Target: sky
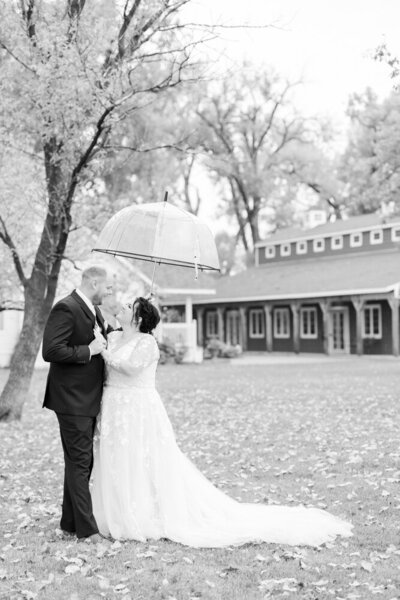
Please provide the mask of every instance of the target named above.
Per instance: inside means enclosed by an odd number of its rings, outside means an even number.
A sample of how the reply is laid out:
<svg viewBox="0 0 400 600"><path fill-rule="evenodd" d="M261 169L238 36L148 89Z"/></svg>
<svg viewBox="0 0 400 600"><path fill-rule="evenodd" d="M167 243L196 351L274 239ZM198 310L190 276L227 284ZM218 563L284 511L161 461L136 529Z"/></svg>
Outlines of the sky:
<svg viewBox="0 0 400 600"><path fill-rule="evenodd" d="M344 117L348 97L352 92L361 91L367 86L374 88L382 97L390 91L391 83L387 67L372 60L371 56L375 47L385 40L391 49L400 55L400 0L310 0L192 0L188 8L188 16L199 22L216 23L233 26L242 25L272 25L264 29L220 29L221 39L208 44L206 49L211 60L216 60L221 66L239 62L244 58L271 66L293 80L303 79L304 83L297 93L298 107L307 112L330 115L340 122Z"/></svg>
<svg viewBox="0 0 400 600"><path fill-rule="evenodd" d="M271 67L291 80L302 80L303 84L296 88L295 101L302 115L319 115L329 118L338 136L338 146L344 143L347 126L346 109L349 97L352 93L361 92L367 87L373 88L381 99L389 94L393 84L388 67L372 59L374 49L383 42L387 42L389 49L400 58L400 0L309 0L193 0L186 6L186 20L200 23L219 24L234 27L219 29L219 38L203 46L203 51L216 68L222 71L227 69L234 70L244 59ZM213 219L214 196L212 186L202 178L201 186L211 201L203 204L202 215L215 232L219 226ZM239 28L243 25L251 26L269 25L265 28Z"/></svg>

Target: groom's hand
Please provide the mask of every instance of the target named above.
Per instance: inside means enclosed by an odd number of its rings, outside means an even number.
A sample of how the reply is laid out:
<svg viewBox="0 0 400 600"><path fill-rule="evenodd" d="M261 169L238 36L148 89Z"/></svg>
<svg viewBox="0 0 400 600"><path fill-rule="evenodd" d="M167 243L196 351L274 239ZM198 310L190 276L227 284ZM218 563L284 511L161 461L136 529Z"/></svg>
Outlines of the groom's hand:
<svg viewBox="0 0 400 600"><path fill-rule="evenodd" d="M101 336L96 336L94 340L89 344L90 355L93 356L101 353L106 347L106 340L100 335Z"/></svg>

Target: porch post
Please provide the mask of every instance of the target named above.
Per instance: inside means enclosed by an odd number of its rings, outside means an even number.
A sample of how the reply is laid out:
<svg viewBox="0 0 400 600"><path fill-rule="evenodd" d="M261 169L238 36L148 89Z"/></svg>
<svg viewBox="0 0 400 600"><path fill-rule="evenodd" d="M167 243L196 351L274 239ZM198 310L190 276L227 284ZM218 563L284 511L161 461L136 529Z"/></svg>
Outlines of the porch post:
<svg viewBox="0 0 400 600"><path fill-rule="evenodd" d="M197 342L200 347L203 343L203 323L204 309L205 308L201 307L196 309L197 330Z"/></svg>
<svg viewBox="0 0 400 600"><path fill-rule="evenodd" d="M218 336L220 340L220 341L224 342L225 341L224 320L224 309L220 307L217 308L218 322Z"/></svg>
<svg viewBox="0 0 400 600"><path fill-rule="evenodd" d="M300 305L297 301L290 304L292 312L293 318L293 348L295 353L298 354L300 351L300 321L299 319Z"/></svg>
<svg viewBox="0 0 400 600"><path fill-rule="evenodd" d="M392 314L392 320L391 318L392 326L392 354L395 356L399 356L399 298L394 296L390 298L389 297L388 301L390 305Z"/></svg>
<svg viewBox="0 0 400 600"><path fill-rule="evenodd" d="M364 300L359 296L352 296L351 299L356 312L356 348L358 357L363 355L363 347L362 326L363 310L364 304Z"/></svg>
<svg viewBox="0 0 400 600"><path fill-rule="evenodd" d="M185 320L186 324L188 324L192 323L193 319L193 313L192 298L189 296L187 296L185 302Z"/></svg>
<svg viewBox="0 0 400 600"><path fill-rule="evenodd" d="M265 319L266 341L266 348L267 352L273 352L273 347L272 324L272 305L268 304L264 304Z"/></svg>
<svg viewBox="0 0 400 600"><path fill-rule="evenodd" d="M329 311L331 306L331 302L327 300L322 300L318 302L323 316L323 345L325 354L329 355L330 351L330 347L329 343L330 339L330 332Z"/></svg>
<svg viewBox="0 0 400 600"><path fill-rule="evenodd" d="M245 351L247 350L247 336L246 315L246 310L243 306L239 308L240 318L241 339L242 345L242 350Z"/></svg>

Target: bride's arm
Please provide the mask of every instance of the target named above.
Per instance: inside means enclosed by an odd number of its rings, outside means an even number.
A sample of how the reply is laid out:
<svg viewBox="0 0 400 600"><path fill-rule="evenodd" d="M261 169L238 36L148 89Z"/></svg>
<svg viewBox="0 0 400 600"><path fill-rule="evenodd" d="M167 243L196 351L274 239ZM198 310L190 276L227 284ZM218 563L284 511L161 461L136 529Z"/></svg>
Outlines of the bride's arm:
<svg viewBox="0 0 400 600"><path fill-rule="evenodd" d="M102 355L107 365L119 372L129 375L133 375L150 365L153 362L158 359L158 346L153 336L149 335L142 338L135 347L126 354L120 352L118 356L111 351L107 350L103 351Z"/></svg>

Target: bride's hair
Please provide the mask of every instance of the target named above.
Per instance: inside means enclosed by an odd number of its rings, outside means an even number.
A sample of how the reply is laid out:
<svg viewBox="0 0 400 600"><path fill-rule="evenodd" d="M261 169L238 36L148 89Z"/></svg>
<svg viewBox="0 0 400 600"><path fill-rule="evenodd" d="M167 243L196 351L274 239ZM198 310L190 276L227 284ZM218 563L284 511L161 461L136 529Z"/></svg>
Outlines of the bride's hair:
<svg viewBox="0 0 400 600"><path fill-rule="evenodd" d="M139 319L141 319L139 327L140 332L145 333L151 333L155 328L158 324L160 320L160 315L158 310L150 301L143 297L139 297L135 299L132 307L133 313L131 324L135 322L135 323L139 323Z"/></svg>

